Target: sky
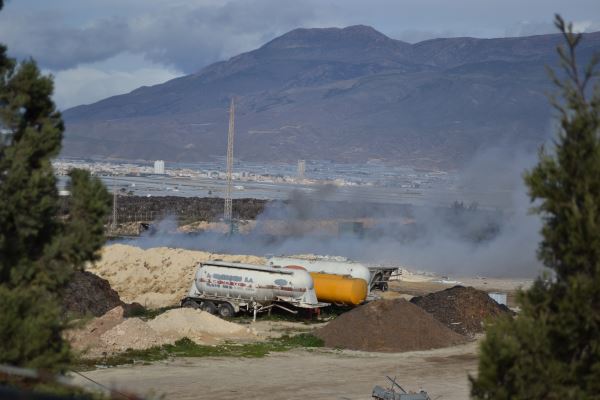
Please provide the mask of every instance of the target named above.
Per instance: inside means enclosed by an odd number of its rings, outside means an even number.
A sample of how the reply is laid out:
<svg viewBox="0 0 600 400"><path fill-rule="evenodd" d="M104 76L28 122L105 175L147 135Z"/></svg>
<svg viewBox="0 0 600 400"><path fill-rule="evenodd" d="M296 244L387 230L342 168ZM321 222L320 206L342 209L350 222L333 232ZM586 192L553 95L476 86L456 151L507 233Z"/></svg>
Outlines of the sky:
<svg viewBox="0 0 600 400"><path fill-rule="evenodd" d="M482 38L531 35L555 32L552 22L555 12L573 22L577 31L585 32L600 31L600 0L219 0L8 0L0 14L0 41L9 47L9 54L19 59L33 57L45 73L53 74L55 81L55 100L60 109L91 103L110 96L125 93L144 85L154 85L179 76L196 72L207 65L256 48L275 37L299 27L342 27L358 24L369 25L390 37L412 43L438 37L472 36Z"/></svg>

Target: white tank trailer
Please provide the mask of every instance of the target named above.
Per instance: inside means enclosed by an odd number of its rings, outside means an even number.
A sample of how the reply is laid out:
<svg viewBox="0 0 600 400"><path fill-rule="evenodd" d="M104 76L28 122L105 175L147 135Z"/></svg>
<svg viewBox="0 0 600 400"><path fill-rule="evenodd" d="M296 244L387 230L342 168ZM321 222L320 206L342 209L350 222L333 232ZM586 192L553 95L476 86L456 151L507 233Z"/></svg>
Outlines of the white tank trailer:
<svg viewBox="0 0 600 400"><path fill-rule="evenodd" d="M369 291L377 289L384 291L388 289L388 282L390 277L397 267L372 266L368 267L363 264L352 261L342 261L314 258L278 257L270 257L268 260L268 265L278 265L283 267L293 265L304 267L308 272L321 272L338 275L344 275L365 280L367 283Z"/></svg>
<svg viewBox="0 0 600 400"><path fill-rule="evenodd" d="M269 266L262 266L238 263L214 262L208 262L199 264L191 287L187 296L181 302L182 307L190 307L199 308L214 314L218 313L221 317L230 317L241 311L254 313L266 311L273 307L278 307L293 313L298 313L288 306L309 309L316 309L330 304L324 303L318 303L314 288L313 281L308 271Z"/></svg>

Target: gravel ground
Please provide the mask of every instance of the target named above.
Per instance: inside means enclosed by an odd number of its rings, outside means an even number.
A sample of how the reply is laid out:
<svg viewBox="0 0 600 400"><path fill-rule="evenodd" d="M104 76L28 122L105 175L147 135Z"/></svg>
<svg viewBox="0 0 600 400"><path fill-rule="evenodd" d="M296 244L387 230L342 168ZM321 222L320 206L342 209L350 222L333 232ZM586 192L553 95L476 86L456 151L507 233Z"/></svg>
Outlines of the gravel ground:
<svg viewBox="0 0 600 400"><path fill-rule="evenodd" d="M384 354L348 351L330 351L324 350L308 351L300 350L283 353L275 353L267 357L258 359L230 358L183 358L172 361L143 365L96 370L84 374L104 385L141 394L162 394L168 399L239 399L282 400L331 399L364 400L369 399L374 385L387 385L385 375L397 377L397 381L407 390L427 390L431 398L450 400L467 399L469 391L468 374L476 371L476 341L465 345L428 351ZM95 386L77 375L73 382L89 387Z"/></svg>

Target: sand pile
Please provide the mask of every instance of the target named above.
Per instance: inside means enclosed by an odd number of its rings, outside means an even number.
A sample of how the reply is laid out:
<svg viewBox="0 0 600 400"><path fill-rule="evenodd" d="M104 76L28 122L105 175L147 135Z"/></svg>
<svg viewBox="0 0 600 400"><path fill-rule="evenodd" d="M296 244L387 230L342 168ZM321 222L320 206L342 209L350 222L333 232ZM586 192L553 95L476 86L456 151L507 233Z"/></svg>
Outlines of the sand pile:
<svg viewBox="0 0 600 400"><path fill-rule="evenodd" d="M512 312L505 306L497 303L485 292L471 287L455 286L448 289L423 296L411 299L411 302L419 306L456 332L464 335L471 336L484 331L484 322L489 319Z"/></svg>
<svg viewBox="0 0 600 400"><path fill-rule="evenodd" d="M111 354L120 352L130 349L142 349L174 342L182 338L187 337L199 344L215 344L225 340L236 339L252 340L256 337L255 333L240 325L223 320L204 311L184 308L170 310L149 321L145 321L139 318L124 318L124 307L118 306L101 317L92 320L82 328L68 332L66 336L76 350L83 352L89 357L99 357L105 354Z"/></svg>
<svg viewBox="0 0 600 400"><path fill-rule="evenodd" d="M106 347L108 353L121 352L130 349L144 349L172 342L169 338L163 337L155 331L144 321L138 318L129 318L101 335L100 338L101 344Z"/></svg>
<svg viewBox="0 0 600 400"><path fill-rule="evenodd" d="M85 351L88 349L98 350L94 352L101 354L106 346L101 342L101 335L110 330L124 321L124 309L122 306L118 306L109 311L102 316L91 320L84 326L78 329L71 330L66 333L66 337L69 341L74 349L78 351Z"/></svg>
<svg viewBox="0 0 600 400"><path fill-rule="evenodd" d="M129 302L137 302L147 307L162 307L177 304L187 293L192 282L196 267L199 262L214 260L218 259L231 262L236 261L247 263L264 265L266 261L261 257L242 255L228 255L180 249L164 248L153 248L145 250L138 247L118 244L103 247L101 260L87 267L87 270L109 281L111 286L118 292L122 300Z"/></svg>
<svg viewBox="0 0 600 400"><path fill-rule="evenodd" d="M468 339L454 332L438 321L422 309L403 299L374 301L359 307L338 317L327 325L314 333L325 341L325 346L357 350L383 352L398 352L433 349L465 343Z"/></svg>
<svg viewBox="0 0 600 400"><path fill-rule="evenodd" d="M226 321L209 313L194 309L188 308L181 308L168 311L147 322L148 326L164 337L176 340L187 337L199 343L204 343L213 339L225 338L229 339L234 338L246 338L254 336L249 330L237 324Z"/></svg>

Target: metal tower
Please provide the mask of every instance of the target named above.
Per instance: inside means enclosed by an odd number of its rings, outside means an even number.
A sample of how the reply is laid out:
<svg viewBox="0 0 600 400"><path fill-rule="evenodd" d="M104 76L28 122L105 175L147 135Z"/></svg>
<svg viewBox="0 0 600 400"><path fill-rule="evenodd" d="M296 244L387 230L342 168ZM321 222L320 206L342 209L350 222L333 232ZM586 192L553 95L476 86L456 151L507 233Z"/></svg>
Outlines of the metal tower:
<svg viewBox="0 0 600 400"><path fill-rule="evenodd" d="M112 227L113 231L115 231L117 227L117 192L116 187L114 184L114 179L113 182L113 210L112 223Z"/></svg>
<svg viewBox="0 0 600 400"><path fill-rule="evenodd" d="M233 97L232 97L229 113L229 124L227 148L227 182L225 199L224 218L225 222L232 223L232 181L233 159L234 130L235 106Z"/></svg>

